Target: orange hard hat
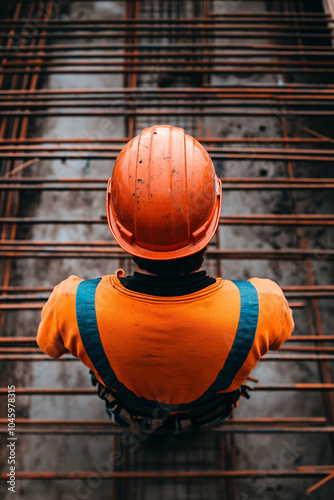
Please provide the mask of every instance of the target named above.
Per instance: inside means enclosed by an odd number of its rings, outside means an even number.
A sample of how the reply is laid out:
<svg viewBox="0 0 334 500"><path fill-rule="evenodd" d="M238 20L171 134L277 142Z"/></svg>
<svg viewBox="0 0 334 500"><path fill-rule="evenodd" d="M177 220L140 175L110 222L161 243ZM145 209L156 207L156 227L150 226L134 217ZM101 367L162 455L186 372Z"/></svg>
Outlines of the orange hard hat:
<svg viewBox="0 0 334 500"><path fill-rule="evenodd" d="M116 160L112 176L108 182L106 203L108 224L115 239L122 248L132 255L154 260L165 260L183 257L196 253L206 246L214 234L218 225L221 208L221 182L216 176L213 163L208 153L198 141L185 133L184 129L167 125L157 125L144 129L141 134L127 143Z"/></svg>

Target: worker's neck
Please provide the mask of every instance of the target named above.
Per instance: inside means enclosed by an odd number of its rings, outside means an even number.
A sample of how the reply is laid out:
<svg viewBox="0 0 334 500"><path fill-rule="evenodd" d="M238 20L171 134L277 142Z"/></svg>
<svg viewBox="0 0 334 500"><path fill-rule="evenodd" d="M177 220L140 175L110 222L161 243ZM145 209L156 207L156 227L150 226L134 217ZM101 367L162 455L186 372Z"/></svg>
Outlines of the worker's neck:
<svg viewBox="0 0 334 500"><path fill-rule="evenodd" d="M147 275L152 276L158 277L158 275L151 273L138 267L138 265L136 265L136 272ZM189 274L194 274L203 270L202 265L201 268L196 271L195 271Z"/></svg>

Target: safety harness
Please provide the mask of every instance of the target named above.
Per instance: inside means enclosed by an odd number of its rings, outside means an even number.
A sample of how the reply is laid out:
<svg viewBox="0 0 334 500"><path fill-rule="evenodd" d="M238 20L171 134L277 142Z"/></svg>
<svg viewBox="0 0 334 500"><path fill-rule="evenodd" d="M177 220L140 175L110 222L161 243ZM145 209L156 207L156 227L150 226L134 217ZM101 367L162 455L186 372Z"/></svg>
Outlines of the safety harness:
<svg viewBox="0 0 334 500"><path fill-rule="evenodd" d="M234 341L226 360L215 381L200 397L190 403L180 404L167 404L137 396L122 383L118 379L104 351L99 333L96 316L95 299L96 289L102 278L79 282L76 297L76 314L79 331L84 348L96 371L103 382L103 386L96 380L99 396L106 401L106 407L109 415L118 424L124 427L139 426L139 432L143 427L152 429L161 428L172 428L176 430L201 427L212 424L228 416L237 402L244 389L221 393L221 391L227 391L246 359L252 347L257 327L259 308L259 302L256 288L249 281L233 281L239 290L241 307L238 326Z"/></svg>

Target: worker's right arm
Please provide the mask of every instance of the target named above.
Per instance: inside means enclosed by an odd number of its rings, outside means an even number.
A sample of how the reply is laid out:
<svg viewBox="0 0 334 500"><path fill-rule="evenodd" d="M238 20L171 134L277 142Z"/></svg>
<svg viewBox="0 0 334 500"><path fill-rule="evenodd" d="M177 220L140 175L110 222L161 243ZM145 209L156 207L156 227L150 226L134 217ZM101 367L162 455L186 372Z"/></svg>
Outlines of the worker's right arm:
<svg viewBox="0 0 334 500"><path fill-rule="evenodd" d="M42 310L42 318L38 329L37 338L37 344L47 355L53 358L58 358L66 352L67 352L60 332L58 326L56 310L58 294L61 286L61 283L55 287L48 300Z"/></svg>
<svg viewBox="0 0 334 500"><path fill-rule="evenodd" d="M281 292L281 296L278 302L278 307L280 310L280 318L278 327L277 332L270 340L269 350L275 350L279 349L284 342L289 339L294 329L294 321L292 315L292 311L282 291Z"/></svg>
<svg viewBox="0 0 334 500"><path fill-rule="evenodd" d="M253 278L249 281L257 288L259 299L259 320L260 332L262 332L262 355L269 350L277 350L285 341L289 339L294 328L294 323L291 310L282 290L273 280Z"/></svg>

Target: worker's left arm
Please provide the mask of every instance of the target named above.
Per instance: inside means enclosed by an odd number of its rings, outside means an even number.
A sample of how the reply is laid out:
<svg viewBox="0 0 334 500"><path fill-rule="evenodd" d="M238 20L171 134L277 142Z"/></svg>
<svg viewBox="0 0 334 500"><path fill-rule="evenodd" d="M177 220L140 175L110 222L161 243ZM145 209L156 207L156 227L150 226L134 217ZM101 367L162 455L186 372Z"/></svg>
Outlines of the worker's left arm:
<svg viewBox="0 0 334 500"><path fill-rule="evenodd" d="M38 329L37 338L37 344L47 355L53 358L58 358L68 351L65 347L58 325L56 310L58 295L61 284L58 284L54 289L42 310L41 321Z"/></svg>

